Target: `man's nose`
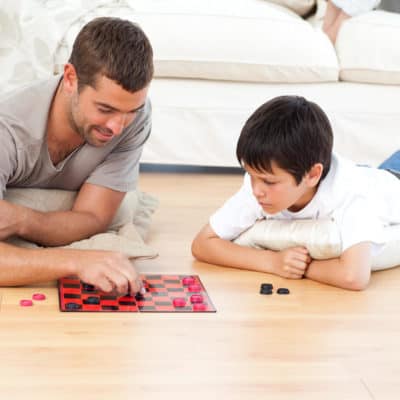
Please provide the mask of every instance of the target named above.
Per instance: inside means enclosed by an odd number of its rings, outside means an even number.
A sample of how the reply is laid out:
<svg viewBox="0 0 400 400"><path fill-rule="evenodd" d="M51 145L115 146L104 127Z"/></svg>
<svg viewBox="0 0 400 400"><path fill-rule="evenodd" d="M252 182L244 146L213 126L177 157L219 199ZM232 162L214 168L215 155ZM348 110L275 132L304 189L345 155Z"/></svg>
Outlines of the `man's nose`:
<svg viewBox="0 0 400 400"><path fill-rule="evenodd" d="M118 136L122 132L125 127L127 117L126 114L119 114L114 116L107 121L106 126L108 129L112 131L113 135Z"/></svg>

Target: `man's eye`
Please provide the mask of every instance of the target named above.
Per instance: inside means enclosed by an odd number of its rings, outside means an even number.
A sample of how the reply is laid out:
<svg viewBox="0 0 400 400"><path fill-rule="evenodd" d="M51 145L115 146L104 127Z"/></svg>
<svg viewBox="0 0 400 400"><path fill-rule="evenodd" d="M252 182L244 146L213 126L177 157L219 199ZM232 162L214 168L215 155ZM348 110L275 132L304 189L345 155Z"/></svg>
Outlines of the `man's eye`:
<svg viewBox="0 0 400 400"><path fill-rule="evenodd" d="M133 111L129 112L130 115L133 116L139 115L143 113L144 109L143 108Z"/></svg>
<svg viewBox="0 0 400 400"><path fill-rule="evenodd" d="M99 112L106 114L108 114L112 112L113 111L109 109L99 108L98 107Z"/></svg>
<svg viewBox="0 0 400 400"><path fill-rule="evenodd" d="M273 185L277 182L272 182L265 180L263 180L264 183L268 185Z"/></svg>

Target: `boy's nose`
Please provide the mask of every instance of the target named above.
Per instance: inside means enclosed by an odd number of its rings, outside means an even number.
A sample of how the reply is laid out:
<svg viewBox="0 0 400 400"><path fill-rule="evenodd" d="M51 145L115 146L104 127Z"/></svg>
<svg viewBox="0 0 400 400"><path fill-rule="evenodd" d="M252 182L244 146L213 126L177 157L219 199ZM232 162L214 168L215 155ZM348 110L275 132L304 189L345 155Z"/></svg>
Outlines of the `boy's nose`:
<svg viewBox="0 0 400 400"><path fill-rule="evenodd" d="M265 196L265 192L264 191L261 187L260 185L254 184L253 185L253 193L254 195L257 199Z"/></svg>

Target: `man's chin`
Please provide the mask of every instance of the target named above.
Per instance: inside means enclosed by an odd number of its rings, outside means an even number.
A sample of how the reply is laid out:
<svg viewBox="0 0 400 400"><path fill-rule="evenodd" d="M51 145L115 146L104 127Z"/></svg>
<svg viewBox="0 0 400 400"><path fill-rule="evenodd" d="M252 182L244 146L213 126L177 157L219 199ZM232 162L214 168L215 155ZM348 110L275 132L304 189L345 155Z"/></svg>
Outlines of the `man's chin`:
<svg viewBox="0 0 400 400"><path fill-rule="evenodd" d="M94 129L92 129L89 134L85 135L86 142L90 145L96 147L102 147L106 145L111 141L113 137L101 134L100 132Z"/></svg>

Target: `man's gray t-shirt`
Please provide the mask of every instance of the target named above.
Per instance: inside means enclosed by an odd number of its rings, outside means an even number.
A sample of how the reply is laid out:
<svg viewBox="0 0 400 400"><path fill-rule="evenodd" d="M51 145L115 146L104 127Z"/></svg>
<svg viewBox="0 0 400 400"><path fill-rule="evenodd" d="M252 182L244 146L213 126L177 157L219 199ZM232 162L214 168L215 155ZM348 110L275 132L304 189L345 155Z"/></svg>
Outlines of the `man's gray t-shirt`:
<svg viewBox="0 0 400 400"><path fill-rule="evenodd" d="M85 143L74 151L54 167L50 158L47 142L47 118L54 95L60 81L60 77L54 77L24 88L0 99L0 199L3 198L6 187L25 187L48 188L71 190L78 190L85 182L124 192L135 189L138 180L139 162L143 146L151 131L151 105L147 99L143 112L139 113L132 123L103 147L98 147Z"/></svg>

